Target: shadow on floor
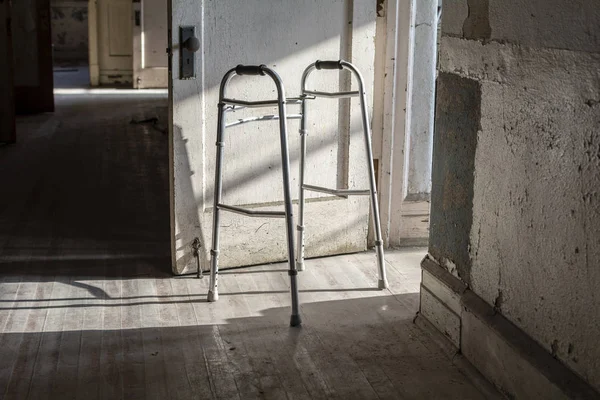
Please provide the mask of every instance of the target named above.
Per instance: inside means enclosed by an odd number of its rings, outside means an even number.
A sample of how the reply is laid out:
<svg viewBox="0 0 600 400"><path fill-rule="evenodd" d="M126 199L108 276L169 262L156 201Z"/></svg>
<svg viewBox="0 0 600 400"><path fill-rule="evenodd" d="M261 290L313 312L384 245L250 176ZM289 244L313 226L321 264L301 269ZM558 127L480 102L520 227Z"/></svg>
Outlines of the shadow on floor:
<svg viewBox="0 0 600 400"><path fill-rule="evenodd" d="M484 398L436 347L426 339L412 322L418 301L418 293L373 297L303 304L304 327L288 328L289 307L267 308L260 317L228 318L225 324L203 324L206 314L219 312L217 306L187 303L183 306L128 306L96 312L102 322L94 329L4 333L0 350L4 365L0 373L0 393L5 392L5 398L116 399L224 398L385 399L480 399ZM95 324L79 311L80 325ZM72 310L67 310L63 317L66 325ZM232 308L223 307L221 311L231 316Z"/></svg>

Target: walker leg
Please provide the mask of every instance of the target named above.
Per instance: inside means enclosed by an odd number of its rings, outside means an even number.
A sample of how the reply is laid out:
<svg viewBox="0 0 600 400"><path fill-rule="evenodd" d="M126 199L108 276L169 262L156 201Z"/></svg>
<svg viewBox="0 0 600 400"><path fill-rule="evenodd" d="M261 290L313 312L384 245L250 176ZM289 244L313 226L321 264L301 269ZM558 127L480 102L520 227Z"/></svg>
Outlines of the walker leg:
<svg viewBox="0 0 600 400"><path fill-rule="evenodd" d="M290 325L294 327L301 325L301 319L299 309L297 274L294 246L294 226L292 200L290 186L290 173L289 150L287 140L287 120L285 106L285 98L284 89L279 79L275 80L278 87L279 99L278 109L279 113L281 154L282 160L282 171L285 212L287 241L289 269L288 273L290 277L291 295L291 307L292 309L290 321Z"/></svg>
<svg viewBox="0 0 600 400"><path fill-rule="evenodd" d="M225 121L224 104L220 103L218 107L218 118L217 139L216 144L217 148L215 172L214 198L213 211L213 222L211 256L210 284L207 299L210 303L218 300L218 258L219 254L220 212L218 205L221 203L222 187L222 178L223 144Z"/></svg>
<svg viewBox="0 0 600 400"><path fill-rule="evenodd" d="M304 214L305 200L304 181L305 169L306 147L306 137L308 134L306 128L306 99L303 99L301 105L300 146L299 178L299 191L298 214L299 212L297 229L298 233L297 242L297 257L296 259L298 271L305 271L304 258Z"/></svg>
<svg viewBox="0 0 600 400"><path fill-rule="evenodd" d="M376 181L372 156L372 150L371 135L368 118L366 95L363 87L362 76L357 74L360 83L361 91L360 95L361 103L362 119L364 134L367 162L369 173L370 195L370 200L372 211L372 216L374 227L376 252L377 256L378 272L378 289L385 289L389 287L386 275L385 263L383 245L377 196Z"/></svg>
<svg viewBox="0 0 600 400"><path fill-rule="evenodd" d="M273 218L285 217L290 282L291 286L291 311L290 326L301 326L301 319L299 311L298 288L296 263L294 247L294 223L292 201L290 186L290 172L289 149L287 139L287 118L285 106L286 102L285 91L281 79L277 73L264 65L252 66L239 65L228 71L221 81L219 96L217 136L216 144L217 148L215 168L214 201L211 259L210 284L208 295L208 301L216 301L218 297L218 264L220 223L219 218L221 209L236 212L250 216ZM226 105L233 105L239 103L225 97L225 90L228 83L234 75L268 75L275 83L278 95L277 102L278 106L283 183L285 212L257 212L221 203L222 191L222 175L224 132L227 125L225 119ZM270 105L272 101L260 102L246 102L246 104L260 106Z"/></svg>

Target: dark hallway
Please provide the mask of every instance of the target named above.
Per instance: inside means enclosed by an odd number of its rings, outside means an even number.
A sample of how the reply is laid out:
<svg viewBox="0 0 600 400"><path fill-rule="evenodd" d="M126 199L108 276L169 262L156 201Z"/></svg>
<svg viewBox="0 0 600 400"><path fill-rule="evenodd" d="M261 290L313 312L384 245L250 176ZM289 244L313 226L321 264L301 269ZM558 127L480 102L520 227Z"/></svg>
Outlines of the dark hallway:
<svg viewBox="0 0 600 400"><path fill-rule="evenodd" d="M7 274L51 277L55 275L99 276L116 275L126 276L136 272L125 269L118 271L120 259L147 260L154 274L168 274L170 270L167 162L166 100L164 95L133 95L57 95L57 113L18 118L19 143L0 148L0 179L4 185L3 195L0 199L0 237L2 274ZM131 123L158 117L158 123Z"/></svg>

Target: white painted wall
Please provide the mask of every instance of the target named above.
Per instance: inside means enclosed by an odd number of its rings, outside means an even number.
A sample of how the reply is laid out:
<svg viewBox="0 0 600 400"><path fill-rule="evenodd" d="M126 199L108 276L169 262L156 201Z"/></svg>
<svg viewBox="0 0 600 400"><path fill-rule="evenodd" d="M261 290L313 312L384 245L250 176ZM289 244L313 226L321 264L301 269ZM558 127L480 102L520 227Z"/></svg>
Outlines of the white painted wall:
<svg viewBox="0 0 600 400"><path fill-rule="evenodd" d="M462 36L469 10L466 0L444 0L444 36L441 46L440 70L478 81L481 85L481 130L478 135L475 159L473 197L473 221L470 235L471 289L527 333L565 364L600 391L600 306L600 191L600 23L600 8L595 0L572 2L552 0L489 2L490 41L486 43L451 36ZM481 0L470 4L484 4Z"/></svg>

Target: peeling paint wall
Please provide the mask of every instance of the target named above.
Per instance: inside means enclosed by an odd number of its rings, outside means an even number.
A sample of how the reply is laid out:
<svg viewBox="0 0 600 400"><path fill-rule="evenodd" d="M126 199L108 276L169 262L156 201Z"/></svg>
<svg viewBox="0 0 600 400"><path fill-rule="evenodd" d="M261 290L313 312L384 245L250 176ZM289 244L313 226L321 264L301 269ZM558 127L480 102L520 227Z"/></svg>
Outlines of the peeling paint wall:
<svg viewBox="0 0 600 400"><path fill-rule="evenodd" d="M469 285L471 289L596 388L600 391L600 348L596 344L600 334L600 243L600 10L597 0L564 1L560 0L508 0L500 2L485 0L444 0L435 132L430 250L431 255Z"/></svg>
<svg viewBox="0 0 600 400"><path fill-rule="evenodd" d="M481 85L476 81L453 74L441 72L438 77L437 90L438 95L433 150L434 161L432 175L432 210L430 218L430 254L445 265L452 274L459 276L468 284L471 265L468 247L469 235L472 223L473 199L473 172L477 137L480 127Z"/></svg>
<svg viewBox="0 0 600 400"><path fill-rule="evenodd" d="M72 0L68 1L60 0L53 0L51 4L52 32L52 37L55 61L62 62L86 62L88 57L88 4L87 0Z"/></svg>

